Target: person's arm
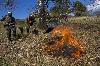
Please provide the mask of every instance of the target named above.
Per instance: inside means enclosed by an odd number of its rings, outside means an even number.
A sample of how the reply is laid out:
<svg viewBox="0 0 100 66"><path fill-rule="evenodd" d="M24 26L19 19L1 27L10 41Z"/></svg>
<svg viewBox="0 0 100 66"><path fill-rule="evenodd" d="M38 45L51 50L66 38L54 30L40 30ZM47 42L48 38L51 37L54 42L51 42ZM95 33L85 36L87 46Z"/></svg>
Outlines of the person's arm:
<svg viewBox="0 0 100 66"><path fill-rule="evenodd" d="M13 16L13 22L15 26L16 24L16 20Z"/></svg>

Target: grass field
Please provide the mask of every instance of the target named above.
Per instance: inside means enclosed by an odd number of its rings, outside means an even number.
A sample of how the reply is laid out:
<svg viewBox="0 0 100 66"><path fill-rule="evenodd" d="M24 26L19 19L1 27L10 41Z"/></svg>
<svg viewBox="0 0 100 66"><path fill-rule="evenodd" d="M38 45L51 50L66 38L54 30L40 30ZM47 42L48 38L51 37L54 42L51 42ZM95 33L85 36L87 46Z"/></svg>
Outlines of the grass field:
<svg viewBox="0 0 100 66"><path fill-rule="evenodd" d="M8 42L6 38L5 29L4 29L2 24L0 24L0 66L100 66L100 17L72 17L68 19L68 22L65 22L63 19L62 22L68 26L72 27L72 29L76 37L85 44L86 48L85 47L86 52L78 59L76 59L70 58L72 59L66 58L61 57L63 56L56 58L57 57L53 57L49 55L45 55L45 54L44 50L40 48L41 46L45 44L43 41L43 39L49 34L45 34L41 33L44 31L38 30L40 31L38 36L36 36L32 34L30 34L30 35L26 37L22 37L22 39L19 39L19 40L15 42L9 43ZM21 25L23 25L24 27L23 23L21 23ZM18 24L19 27L20 25L20 24ZM17 33L19 33L18 31Z"/></svg>

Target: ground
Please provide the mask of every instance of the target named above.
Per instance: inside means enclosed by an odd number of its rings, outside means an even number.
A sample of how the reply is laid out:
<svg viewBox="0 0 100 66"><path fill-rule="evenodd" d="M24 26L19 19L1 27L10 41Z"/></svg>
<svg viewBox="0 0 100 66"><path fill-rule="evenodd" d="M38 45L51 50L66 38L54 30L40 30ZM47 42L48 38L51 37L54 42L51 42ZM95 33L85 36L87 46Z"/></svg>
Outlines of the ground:
<svg viewBox="0 0 100 66"><path fill-rule="evenodd" d="M2 24L0 24L0 66L100 66L100 17L72 17L68 19L68 22L66 22L63 20L62 19L62 23L68 26L72 27L72 29L76 37L85 44L86 48L85 47L86 52L79 58L78 59L62 57L63 56L57 57L53 57L49 55L46 55L43 49L41 49L41 46L45 44L43 41L43 39L49 34L45 34L41 33L44 31L40 30L39 29L39 34L38 36L31 34L27 36L25 36L15 42L13 41L12 43L8 43L7 39L6 38L5 29L4 29ZM19 34L19 31L16 32Z"/></svg>

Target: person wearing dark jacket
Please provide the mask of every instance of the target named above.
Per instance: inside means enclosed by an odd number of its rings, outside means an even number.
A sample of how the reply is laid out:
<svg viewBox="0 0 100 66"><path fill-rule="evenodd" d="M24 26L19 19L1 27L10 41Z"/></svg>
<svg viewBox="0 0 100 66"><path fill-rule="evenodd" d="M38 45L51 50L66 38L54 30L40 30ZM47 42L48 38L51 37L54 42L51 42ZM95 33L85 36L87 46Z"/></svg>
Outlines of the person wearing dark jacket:
<svg viewBox="0 0 100 66"><path fill-rule="evenodd" d="M27 19L27 33L29 33L29 29L33 26L33 24L35 21L35 17L33 15L29 15L29 17Z"/></svg>
<svg viewBox="0 0 100 66"><path fill-rule="evenodd" d="M11 34L12 34L14 39L16 39L16 29L15 24L16 24L15 19L12 15L12 12L8 12L7 15L6 15L0 20L4 22L4 28L6 29L7 33L8 40L12 41L11 40Z"/></svg>

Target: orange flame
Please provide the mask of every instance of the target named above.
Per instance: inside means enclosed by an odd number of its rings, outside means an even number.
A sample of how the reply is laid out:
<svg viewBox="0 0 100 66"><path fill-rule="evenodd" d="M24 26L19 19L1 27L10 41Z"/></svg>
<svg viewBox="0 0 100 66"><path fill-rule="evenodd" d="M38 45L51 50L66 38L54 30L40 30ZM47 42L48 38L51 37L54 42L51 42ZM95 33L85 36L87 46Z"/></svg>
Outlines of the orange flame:
<svg viewBox="0 0 100 66"><path fill-rule="evenodd" d="M82 52L84 52L84 45L77 39L75 38L77 37L74 37L72 32L70 28L65 26L57 26L56 29L55 27L51 33L52 38L53 37L58 34L59 34L63 37L58 41L54 41L56 42L52 45L47 46L49 45L47 45L46 50L50 52L56 51L61 49L59 48L65 44L67 45L67 44L72 46L76 49L72 52L74 53L71 53L71 56L75 58L79 58ZM68 51L68 50L67 49L67 51Z"/></svg>

